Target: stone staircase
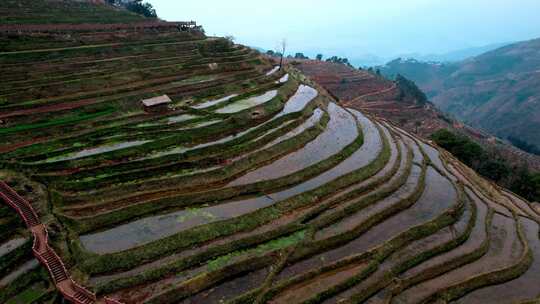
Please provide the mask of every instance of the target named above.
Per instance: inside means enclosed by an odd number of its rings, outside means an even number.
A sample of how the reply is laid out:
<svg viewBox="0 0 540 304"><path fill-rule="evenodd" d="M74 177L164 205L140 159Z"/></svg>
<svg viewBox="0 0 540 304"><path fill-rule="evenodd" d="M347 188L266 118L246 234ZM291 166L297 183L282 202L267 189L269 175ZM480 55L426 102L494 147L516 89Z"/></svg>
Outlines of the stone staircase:
<svg viewBox="0 0 540 304"><path fill-rule="evenodd" d="M45 226L41 223L37 214L29 202L24 199L8 185L4 182L0 180L0 197L18 213L32 233L34 241L32 250L37 259L47 268L58 290L65 298L73 303L80 304L88 304L97 303L116 304L121 303L113 299L106 298L98 300L95 294L76 283L70 276L64 264L59 256L48 244L48 232Z"/></svg>

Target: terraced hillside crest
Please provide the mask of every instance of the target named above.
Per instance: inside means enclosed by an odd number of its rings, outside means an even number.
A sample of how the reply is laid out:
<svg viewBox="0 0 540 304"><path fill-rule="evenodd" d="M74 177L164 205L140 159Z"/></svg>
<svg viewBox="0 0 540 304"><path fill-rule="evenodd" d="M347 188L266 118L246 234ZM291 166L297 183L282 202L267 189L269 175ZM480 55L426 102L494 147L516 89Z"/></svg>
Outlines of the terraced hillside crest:
<svg viewBox="0 0 540 304"><path fill-rule="evenodd" d="M0 190L7 204L0 206L0 301L56 303L65 291L58 283L68 279L90 293L84 300L71 299L74 303L338 303L535 303L540 295L540 208L482 179L448 153L386 121L337 103L329 94L292 66L276 67L255 51L222 38L204 36L198 27L147 26L113 30L109 27L71 30L69 37L54 32L21 34L0 56L1 139L0 180L7 182ZM42 239L65 267L65 278L51 277L34 258L35 238L14 210L15 205L37 215L30 227L44 227ZM166 95L173 101L158 110L142 106L141 100Z"/></svg>

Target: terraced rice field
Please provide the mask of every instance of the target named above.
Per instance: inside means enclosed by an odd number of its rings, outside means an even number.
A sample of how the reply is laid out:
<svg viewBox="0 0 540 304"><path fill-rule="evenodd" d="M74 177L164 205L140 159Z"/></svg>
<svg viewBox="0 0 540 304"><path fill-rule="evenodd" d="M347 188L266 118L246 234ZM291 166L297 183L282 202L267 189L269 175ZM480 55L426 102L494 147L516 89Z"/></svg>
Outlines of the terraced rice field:
<svg viewBox="0 0 540 304"><path fill-rule="evenodd" d="M0 120L0 178L31 203L49 233L49 242L64 262L72 278L97 295L92 302L105 303L105 297L127 303L533 303L540 294L540 213L522 199L487 182L445 152L385 121L339 104L290 65L280 69L254 51L220 38L209 38L196 31L184 31L174 28L137 41L121 41L112 47L103 43L53 50L42 40L32 42L31 52L19 52L32 37L14 43L12 52L0 53ZM33 258L31 235L17 214L6 205L0 205L0 302L54 302L61 297L45 269ZM145 98L167 94L173 101L164 111L145 111L140 101Z"/></svg>

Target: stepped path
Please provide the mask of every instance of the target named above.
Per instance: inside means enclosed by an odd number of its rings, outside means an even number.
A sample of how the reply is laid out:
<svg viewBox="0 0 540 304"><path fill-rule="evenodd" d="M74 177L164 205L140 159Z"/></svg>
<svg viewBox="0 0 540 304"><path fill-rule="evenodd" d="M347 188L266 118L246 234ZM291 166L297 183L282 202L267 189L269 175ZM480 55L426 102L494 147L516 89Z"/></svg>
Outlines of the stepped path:
<svg viewBox="0 0 540 304"><path fill-rule="evenodd" d="M34 241L32 249L35 256L48 270L59 292L67 299L75 303L82 304L101 303L114 304L119 302L109 298L105 298L98 301L95 294L77 284L70 276L62 260L49 245L48 234L46 227L40 222L39 218L30 203L19 195L8 185L0 180L0 196L4 202L14 209L24 221L27 227L31 231Z"/></svg>

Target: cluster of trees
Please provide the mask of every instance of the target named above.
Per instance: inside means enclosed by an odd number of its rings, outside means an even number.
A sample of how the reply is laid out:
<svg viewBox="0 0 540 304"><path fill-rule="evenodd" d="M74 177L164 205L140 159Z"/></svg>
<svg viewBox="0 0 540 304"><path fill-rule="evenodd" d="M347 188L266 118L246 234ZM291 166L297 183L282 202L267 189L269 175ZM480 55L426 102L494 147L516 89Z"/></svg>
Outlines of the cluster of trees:
<svg viewBox="0 0 540 304"><path fill-rule="evenodd" d="M373 67L368 67L366 70L371 73L374 74L379 75L377 76L382 76L381 73L380 69L378 68L374 69ZM357 68L360 70L365 70L361 67Z"/></svg>
<svg viewBox="0 0 540 304"><path fill-rule="evenodd" d="M507 139L515 146L520 149L529 153L540 155L540 149L536 146L518 138L513 136L509 136Z"/></svg>
<svg viewBox="0 0 540 304"><path fill-rule="evenodd" d="M353 68L352 64L349 62L348 58L342 58L337 56L333 56L326 59L326 62L330 62L334 63L343 64ZM308 55L307 57L304 53L300 52L297 52L294 56L292 55L287 55L286 58L291 59L310 59ZM272 57L282 57L283 53L279 51L269 50L265 54ZM322 61L324 56L322 55L324 54L317 54L315 58L315 60Z"/></svg>
<svg viewBox="0 0 540 304"><path fill-rule="evenodd" d="M348 58L342 58L337 56L333 56L331 57L326 59L326 62L330 62L335 63L342 64L346 65L350 67L353 67L351 63L349 62Z"/></svg>
<svg viewBox="0 0 540 304"><path fill-rule="evenodd" d="M421 105L425 105L428 101L428 99L424 92L418 88L418 86L412 81L399 74L398 73L395 80L397 85L400 90L400 94L399 99L404 100L410 99L409 100ZM380 74L380 71L377 72Z"/></svg>
<svg viewBox="0 0 540 304"><path fill-rule="evenodd" d="M446 149L461 161L470 167L474 169L480 174L509 189L527 199L531 201L540 201L540 173L534 173L530 171L525 166L517 167L511 167L502 159L488 152L477 143L464 136L455 134L449 130L443 129L434 133L431 137L438 145Z"/></svg>
<svg viewBox="0 0 540 304"><path fill-rule="evenodd" d="M273 57L281 57L282 55L282 53L281 52L277 52L272 50L268 50L266 53L266 55Z"/></svg>
<svg viewBox="0 0 540 304"><path fill-rule="evenodd" d="M290 55L286 56L286 58L291 59L310 59L309 57L300 52L299 52L294 55L295 56ZM282 55L282 53L277 51L269 50L265 53L269 56L274 57L281 57Z"/></svg>
<svg viewBox="0 0 540 304"><path fill-rule="evenodd" d="M157 14L156 11L151 4L147 2L143 2L143 0L106 0L109 4L126 8L128 10L148 18L157 18Z"/></svg>

